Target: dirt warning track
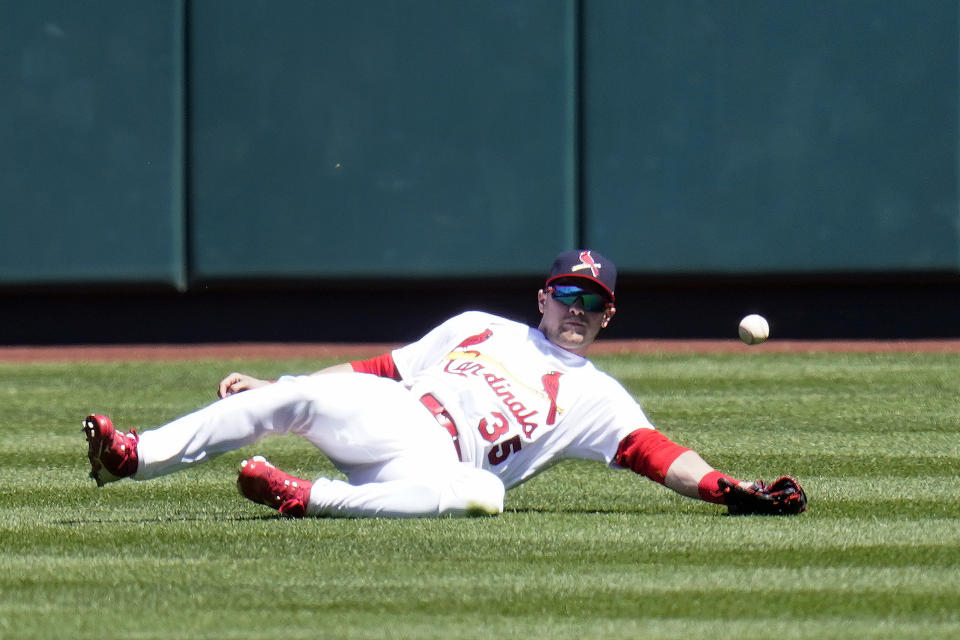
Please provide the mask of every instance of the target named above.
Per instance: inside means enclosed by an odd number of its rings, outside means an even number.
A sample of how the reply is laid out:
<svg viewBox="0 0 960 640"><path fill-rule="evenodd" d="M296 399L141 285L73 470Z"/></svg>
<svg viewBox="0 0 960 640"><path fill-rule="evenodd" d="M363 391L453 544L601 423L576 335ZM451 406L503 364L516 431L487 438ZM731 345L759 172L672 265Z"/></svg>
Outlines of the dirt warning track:
<svg viewBox="0 0 960 640"><path fill-rule="evenodd" d="M64 346L0 346L0 362L50 362L173 361L215 359L273 359L306 358L347 360L378 355L399 345L384 343L340 344L326 343L211 343L205 344L76 345ZM932 353L960 353L960 339L936 340L877 341L802 341L776 340L754 346L748 346L736 340L600 340L590 348L591 355L624 353L793 353L816 352L899 353L909 352Z"/></svg>

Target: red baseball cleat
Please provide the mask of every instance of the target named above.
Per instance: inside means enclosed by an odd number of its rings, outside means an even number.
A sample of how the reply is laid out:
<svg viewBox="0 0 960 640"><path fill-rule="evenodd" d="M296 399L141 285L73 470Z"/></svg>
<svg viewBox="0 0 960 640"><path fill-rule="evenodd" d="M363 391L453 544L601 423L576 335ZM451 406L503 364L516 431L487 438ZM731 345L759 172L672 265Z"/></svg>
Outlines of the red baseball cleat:
<svg viewBox="0 0 960 640"><path fill-rule="evenodd" d="M117 431L108 417L100 415L90 415L83 421L83 429L89 445L88 456L91 466L90 477L94 479L99 487L122 478L131 476L137 471L138 463L137 446L139 437L134 430L124 433Z"/></svg>
<svg viewBox="0 0 960 640"><path fill-rule="evenodd" d="M243 496L254 502L266 505L277 510L283 515L300 518L304 517L312 486L311 482L292 476L278 469L261 456L254 456L251 460L243 460L237 481L238 489Z"/></svg>

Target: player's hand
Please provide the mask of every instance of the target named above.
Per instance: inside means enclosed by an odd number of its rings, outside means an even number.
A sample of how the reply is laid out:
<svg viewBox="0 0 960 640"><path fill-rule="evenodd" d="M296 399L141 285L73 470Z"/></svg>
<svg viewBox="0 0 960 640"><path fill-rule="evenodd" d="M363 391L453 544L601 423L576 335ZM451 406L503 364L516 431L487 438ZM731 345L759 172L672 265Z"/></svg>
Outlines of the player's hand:
<svg viewBox="0 0 960 640"><path fill-rule="evenodd" d="M219 383L218 394L220 398L225 398L231 395L270 384L270 382L253 377L242 373L235 372L228 375Z"/></svg>

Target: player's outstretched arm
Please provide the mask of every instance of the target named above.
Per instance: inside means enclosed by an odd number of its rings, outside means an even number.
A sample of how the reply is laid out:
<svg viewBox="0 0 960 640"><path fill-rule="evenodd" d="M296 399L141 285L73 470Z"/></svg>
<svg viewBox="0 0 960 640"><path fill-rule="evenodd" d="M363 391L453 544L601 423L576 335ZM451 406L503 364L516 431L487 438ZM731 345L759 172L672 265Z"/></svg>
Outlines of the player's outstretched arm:
<svg viewBox="0 0 960 640"><path fill-rule="evenodd" d="M716 470L702 459L695 451L675 444L655 429L637 429L621 441L614 462L620 466L625 467L658 482L683 495L726 506L731 514L751 514L792 515L806 510L806 496L802 488L795 479L785 476L768 485L760 481L752 483L740 481Z"/></svg>
<svg viewBox="0 0 960 640"><path fill-rule="evenodd" d="M768 484L760 480L753 482L739 481L715 470L694 451L687 450L676 458L667 470L664 485L680 493L708 501L726 505L731 515L796 515L806 510L807 498L803 488L795 478L783 476Z"/></svg>
<svg viewBox="0 0 960 640"><path fill-rule="evenodd" d="M697 452L687 449L678 455L670 465L665 475L663 484L676 492L689 497L696 498L711 502L722 503L722 492L719 488L718 481L719 477L725 477L734 484L741 484L741 481L729 477L717 471L702 458Z"/></svg>
<svg viewBox="0 0 960 640"><path fill-rule="evenodd" d="M683 495L716 503L722 503L722 493L717 483L718 478L723 476L735 484L740 482L718 472L691 449L676 444L656 429L642 428L634 431L621 441L614 462L619 465L651 479Z"/></svg>

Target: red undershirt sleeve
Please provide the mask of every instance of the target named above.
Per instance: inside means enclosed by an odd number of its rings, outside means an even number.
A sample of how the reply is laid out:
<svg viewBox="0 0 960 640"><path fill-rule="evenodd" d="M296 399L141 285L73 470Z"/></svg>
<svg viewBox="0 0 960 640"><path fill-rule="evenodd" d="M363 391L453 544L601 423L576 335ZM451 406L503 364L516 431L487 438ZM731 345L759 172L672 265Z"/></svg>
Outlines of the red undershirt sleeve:
<svg viewBox="0 0 960 640"><path fill-rule="evenodd" d="M355 372L373 374L381 377L390 378L399 381L401 377L391 353L388 352L378 356L364 360L351 361L350 364Z"/></svg>
<svg viewBox="0 0 960 640"><path fill-rule="evenodd" d="M671 464L683 453L689 450L674 443L656 429L637 429L626 436L620 443L614 462L620 466L630 469L659 483L664 484L667 472Z"/></svg>
<svg viewBox="0 0 960 640"><path fill-rule="evenodd" d="M656 429L639 429L627 435L621 442L614 460L617 465L630 469L661 484L665 484L666 475L671 466L680 455L691 449L675 444ZM719 487L718 480L723 477L736 484L737 480L713 469L698 479L698 493L702 500L718 504L724 503L723 494Z"/></svg>

